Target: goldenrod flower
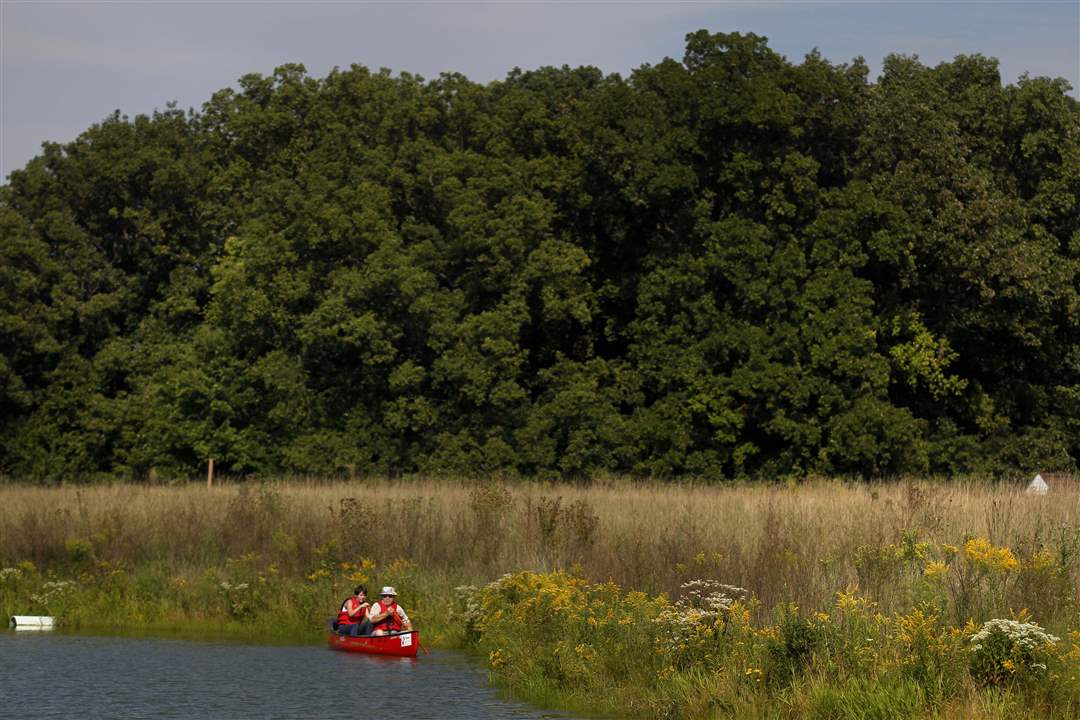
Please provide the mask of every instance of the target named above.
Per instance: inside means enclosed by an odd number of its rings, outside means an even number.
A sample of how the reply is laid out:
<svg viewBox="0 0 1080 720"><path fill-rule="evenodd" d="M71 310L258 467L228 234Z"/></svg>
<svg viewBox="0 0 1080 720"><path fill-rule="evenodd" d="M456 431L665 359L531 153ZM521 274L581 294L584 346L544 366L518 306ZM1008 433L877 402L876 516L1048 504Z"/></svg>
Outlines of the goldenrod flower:
<svg viewBox="0 0 1080 720"><path fill-rule="evenodd" d="M925 568L924 574L927 578L934 579L942 576L947 572L948 568L947 563L940 561L932 561Z"/></svg>
<svg viewBox="0 0 1080 720"><path fill-rule="evenodd" d="M1008 547L996 547L984 538L974 538L967 541L964 546L964 553L967 560L975 566L992 572L1005 573L1012 572L1019 568L1019 562Z"/></svg>

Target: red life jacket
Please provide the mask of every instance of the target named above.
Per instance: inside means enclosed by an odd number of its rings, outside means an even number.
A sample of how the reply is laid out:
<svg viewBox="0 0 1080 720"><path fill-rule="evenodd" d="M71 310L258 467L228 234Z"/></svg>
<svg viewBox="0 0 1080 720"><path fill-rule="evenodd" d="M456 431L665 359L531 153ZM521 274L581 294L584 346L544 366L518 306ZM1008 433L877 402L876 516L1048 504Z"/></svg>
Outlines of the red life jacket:
<svg viewBox="0 0 1080 720"><path fill-rule="evenodd" d="M373 623L373 628L377 630L384 630L388 632L399 631L403 629L403 624L397 612L396 603L385 605L381 600L371 605L370 615L376 615L388 610L391 613L381 620Z"/></svg>
<svg viewBox="0 0 1080 720"><path fill-rule="evenodd" d="M357 608L362 607L365 603L360 603L353 595L344 600L341 606L337 620L338 624L350 624L362 621L362 614L359 613L359 610L354 610L350 615L350 607ZM359 617L354 616L359 614Z"/></svg>

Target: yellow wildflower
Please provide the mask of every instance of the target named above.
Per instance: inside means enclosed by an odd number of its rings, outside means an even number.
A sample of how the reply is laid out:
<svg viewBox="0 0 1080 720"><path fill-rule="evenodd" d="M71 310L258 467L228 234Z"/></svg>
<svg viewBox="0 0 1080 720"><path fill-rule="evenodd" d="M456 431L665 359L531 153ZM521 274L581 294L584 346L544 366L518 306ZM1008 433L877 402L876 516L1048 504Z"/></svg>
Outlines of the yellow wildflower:
<svg viewBox="0 0 1080 720"><path fill-rule="evenodd" d="M944 575L947 571L948 567L946 563L941 561L932 561L925 567L924 575L928 578L935 579Z"/></svg>
<svg viewBox="0 0 1080 720"><path fill-rule="evenodd" d="M872 601L858 595L857 588L852 587L844 591L840 591L836 593L836 607L841 611L847 613L872 609L877 605Z"/></svg>
<svg viewBox="0 0 1080 720"><path fill-rule="evenodd" d="M588 644L580 644L575 647L575 653L586 661L591 661L595 659L597 654L594 648Z"/></svg>
<svg viewBox="0 0 1080 720"><path fill-rule="evenodd" d="M964 553L967 560L976 566L992 572L1005 573L1011 572L1019 568L1019 562L1009 548L993 546L986 538L974 538L967 541L964 546Z"/></svg>
<svg viewBox="0 0 1080 720"><path fill-rule="evenodd" d="M396 573L413 569L416 567L414 562L406 558L398 558L389 566L388 571L392 573Z"/></svg>
<svg viewBox="0 0 1080 720"><path fill-rule="evenodd" d="M1038 572L1044 571L1053 568L1055 564L1054 556L1046 550L1041 550L1032 555L1028 562L1028 567L1032 570Z"/></svg>
<svg viewBox="0 0 1080 720"><path fill-rule="evenodd" d="M1028 622L1032 620L1033 615L1030 609L1024 607L1017 611L1010 610L1010 618L1018 622Z"/></svg>

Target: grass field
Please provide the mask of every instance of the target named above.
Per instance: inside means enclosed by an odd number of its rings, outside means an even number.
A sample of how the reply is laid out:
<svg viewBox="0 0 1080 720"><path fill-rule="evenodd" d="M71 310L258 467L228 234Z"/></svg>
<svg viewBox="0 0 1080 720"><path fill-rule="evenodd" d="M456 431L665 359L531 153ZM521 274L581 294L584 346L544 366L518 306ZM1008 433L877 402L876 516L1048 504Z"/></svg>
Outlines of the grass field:
<svg viewBox="0 0 1080 720"><path fill-rule="evenodd" d="M259 484L43 487L0 485L0 606L6 614L50 612L72 627L214 629L242 634L317 639L323 621L356 583L397 585L402 602L433 641L485 654L495 680L541 703L616 714L754 717L1076 717L1080 702L1075 678L1080 672L1078 597L1080 582L1080 491L1074 478L1054 478L1049 496L1027 496L1020 486L954 483L711 485L642 483L617 478L581 485L406 479L340 483L292 480ZM1053 647L1037 638L1032 653L1002 635L987 668L970 646L982 622L1010 617L1020 633L1038 625L1059 639Z"/></svg>

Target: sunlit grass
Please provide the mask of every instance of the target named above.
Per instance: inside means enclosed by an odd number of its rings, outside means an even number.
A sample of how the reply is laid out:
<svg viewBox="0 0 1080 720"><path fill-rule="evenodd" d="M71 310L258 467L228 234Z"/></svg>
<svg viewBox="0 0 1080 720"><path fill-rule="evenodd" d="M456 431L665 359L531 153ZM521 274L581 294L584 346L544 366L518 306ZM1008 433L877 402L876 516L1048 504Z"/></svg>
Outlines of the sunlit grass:
<svg viewBox="0 0 1080 720"><path fill-rule="evenodd" d="M1062 638L1062 653L1075 646L1080 568L1080 493L1073 478L1055 478L1050 496L1026 496L1022 485L910 482L866 485L822 480L798 484L754 485L662 484L607 477L587 485L412 478L338 482L298 479L243 484L111 485L47 487L0 485L0 611L54 614L68 627L179 632L210 631L241 638L318 640L337 604L357 584L393 584L431 646L470 643L460 615L452 615L456 585L482 585L509 572L556 573L581 587L609 582L606 598L632 590L642 592L598 610L576 643L563 646L528 637L520 620L482 652L499 682L546 705L623 714L741 717L1003 717L1037 700L1030 717L1055 718L1076 699L1072 690L1020 697L975 683L966 673L964 642L985 619L1011 617L1038 624ZM746 589L738 607L747 634L741 656L715 641L699 618L656 646L655 602L676 603L686 582L697 579ZM828 640L797 659L803 670L778 687L776 659L762 649L786 633ZM621 621L638 629L604 644L592 639L600 625ZM623 661L673 653L645 679ZM905 646L926 666L923 676L902 672ZM562 684L551 668L564 666L593 685ZM553 591L537 587L521 595L540 604ZM559 662L537 665L548 649ZM943 671L949 658L961 664L959 671ZM872 644L888 650L863 659ZM714 664L723 652L735 665ZM857 714L878 707L884 715ZM529 652L514 655L515 641Z"/></svg>
<svg viewBox="0 0 1080 720"><path fill-rule="evenodd" d="M284 574L308 569L319 549L336 542L333 552L346 562L366 557L385 563L400 558L453 575L481 579L516 570L574 569L585 577L655 592L674 592L687 576L711 578L750 589L766 609L788 600L808 608L828 605L837 591L856 584L887 608L913 599L891 581L892 568L868 549L902 545L906 540L960 548L973 537L1010 550L1022 562L1041 554L1068 575L1074 588L1080 575L1080 497L1071 481L1044 497L1024 495L1021 487L970 483L865 485L823 481L799 485L722 485L638 483L616 478L588 485L488 484L420 479L330 483L296 481L226 487L113 485L53 488L0 485L0 553L7 564L29 559L46 567L70 559L72 540L91 543L95 561L151 562L198 569L252 552L278 564Z"/></svg>

